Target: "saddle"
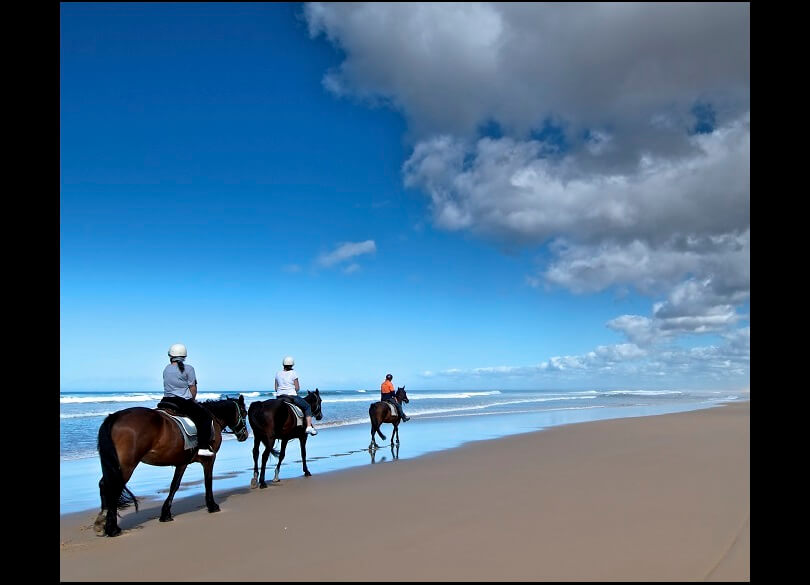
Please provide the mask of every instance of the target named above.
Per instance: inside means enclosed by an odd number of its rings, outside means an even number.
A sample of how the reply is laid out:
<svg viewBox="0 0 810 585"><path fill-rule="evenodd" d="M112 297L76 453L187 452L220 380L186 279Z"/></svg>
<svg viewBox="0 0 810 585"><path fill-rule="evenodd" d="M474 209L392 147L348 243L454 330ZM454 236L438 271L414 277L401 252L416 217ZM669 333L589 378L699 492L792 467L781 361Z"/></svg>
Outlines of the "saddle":
<svg viewBox="0 0 810 585"><path fill-rule="evenodd" d="M155 409L160 411L165 415L169 417L178 425L184 440L184 450L195 449L198 445L197 434L197 428L193 420L186 416L179 415L173 404L161 401Z"/></svg>
<svg viewBox="0 0 810 585"><path fill-rule="evenodd" d="M286 398L280 398L290 409L296 421L296 426L303 426L304 420L304 414L301 408L296 405L290 400Z"/></svg>

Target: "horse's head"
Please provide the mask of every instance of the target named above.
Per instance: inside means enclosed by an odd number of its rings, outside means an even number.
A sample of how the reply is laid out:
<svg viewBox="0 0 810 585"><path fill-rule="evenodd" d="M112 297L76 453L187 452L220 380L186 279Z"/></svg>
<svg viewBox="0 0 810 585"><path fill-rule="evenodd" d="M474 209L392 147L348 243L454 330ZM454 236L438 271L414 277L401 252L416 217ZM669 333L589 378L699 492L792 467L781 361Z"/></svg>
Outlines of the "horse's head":
<svg viewBox="0 0 810 585"><path fill-rule="evenodd" d="M236 406L235 412L232 420L228 419L227 424L234 432L239 442L245 441L248 437L249 433L247 427L247 412L243 395L240 394L238 399L230 398L226 399Z"/></svg>
<svg viewBox="0 0 810 585"><path fill-rule="evenodd" d="M405 386L401 386L403 387L398 387L395 397L402 402L406 403L410 403L408 398L405 390Z"/></svg>
<svg viewBox="0 0 810 585"><path fill-rule="evenodd" d="M306 396L304 398L310 405L314 417L318 420L322 420L322 411L321 407L322 401L318 388L314 392L308 391Z"/></svg>

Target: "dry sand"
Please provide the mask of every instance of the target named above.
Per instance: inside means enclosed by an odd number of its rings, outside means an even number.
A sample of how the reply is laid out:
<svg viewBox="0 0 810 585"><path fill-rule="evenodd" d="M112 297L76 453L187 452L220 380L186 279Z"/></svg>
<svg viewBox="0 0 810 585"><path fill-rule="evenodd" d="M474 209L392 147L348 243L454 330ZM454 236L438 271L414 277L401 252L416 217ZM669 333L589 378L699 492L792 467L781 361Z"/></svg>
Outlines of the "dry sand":
<svg viewBox="0 0 810 585"><path fill-rule="evenodd" d="M137 514L127 509L119 523L125 532L117 538L97 537L92 529L94 511L60 517L60 580L273 581L396 581L617 580L750 581L750 402L693 412L585 423L476 443L419 458L282 481L265 489L218 492L214 486L221 513L208 514L202 496L174 501L174 523L158 523L159 504L145 504Z"/></svg>

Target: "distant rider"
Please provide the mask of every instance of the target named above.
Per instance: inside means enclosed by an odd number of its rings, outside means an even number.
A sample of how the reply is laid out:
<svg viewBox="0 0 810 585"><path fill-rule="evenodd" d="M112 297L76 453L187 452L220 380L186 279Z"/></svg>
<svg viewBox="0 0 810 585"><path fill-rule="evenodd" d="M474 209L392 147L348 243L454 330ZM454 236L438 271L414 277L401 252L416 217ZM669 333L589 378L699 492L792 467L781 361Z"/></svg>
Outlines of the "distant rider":
<svg viewBox="0 0 810 585"><path fill-rule="evenodd" d="M386 402L393 403L396 407L399 414L403 422L409 421L410 417L406 416L400 403L395 397L395 390L392 382L393 376L389 372L386 376L385 380L381 385L381 401Z"/></svg>

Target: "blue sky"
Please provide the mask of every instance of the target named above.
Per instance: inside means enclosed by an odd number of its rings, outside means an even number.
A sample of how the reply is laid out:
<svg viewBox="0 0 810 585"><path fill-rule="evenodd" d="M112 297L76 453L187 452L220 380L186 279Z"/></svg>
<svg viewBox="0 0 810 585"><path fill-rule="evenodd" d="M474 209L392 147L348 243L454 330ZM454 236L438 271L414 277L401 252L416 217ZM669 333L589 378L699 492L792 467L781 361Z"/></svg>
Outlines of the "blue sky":
<svg viewBox="0 0 810 585"><path fill-rule="evenodd" d="M631 82L651 66L627 64L631 46L600 47L615 74L602 80L589 73L589 59L568 70L522 50L539 39L555 48L554 29L523 27L525 22L564 22L584 34L600 14L549 14L561 6L240 4L61 4L60 380L62 390L159 390L169 344L185 342L203 390L270 389L283 355L294 355L303 388L376 388L388 371L409 388L748 388L749 351L748 54L747 7L682 7L675 16L617 8L616 26L635 30L641 21L704 41L729 52L679 79L654 74L637 90ZM647 49L660 71L697 59L663 43ZM584 83L601 111L582 98ZM695 33L687 24L712 21Z"/></svg>

